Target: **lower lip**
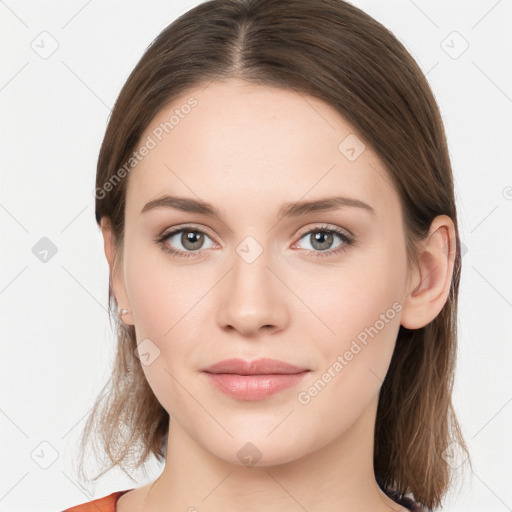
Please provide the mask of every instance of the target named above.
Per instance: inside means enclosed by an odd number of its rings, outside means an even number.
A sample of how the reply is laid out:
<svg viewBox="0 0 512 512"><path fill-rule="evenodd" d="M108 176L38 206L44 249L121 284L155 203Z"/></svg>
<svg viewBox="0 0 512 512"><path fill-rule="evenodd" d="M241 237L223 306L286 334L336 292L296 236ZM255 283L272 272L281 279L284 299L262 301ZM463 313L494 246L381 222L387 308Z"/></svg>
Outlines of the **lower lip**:
<svg viewBox="0 0 512 512"><path fill-rule="evenodd" d="M305 371L297 374L279 374L257 375L219 374L204 372L214 386L228 395L234 398L242 400L260 400L298 384L309 371Z"/></svg>

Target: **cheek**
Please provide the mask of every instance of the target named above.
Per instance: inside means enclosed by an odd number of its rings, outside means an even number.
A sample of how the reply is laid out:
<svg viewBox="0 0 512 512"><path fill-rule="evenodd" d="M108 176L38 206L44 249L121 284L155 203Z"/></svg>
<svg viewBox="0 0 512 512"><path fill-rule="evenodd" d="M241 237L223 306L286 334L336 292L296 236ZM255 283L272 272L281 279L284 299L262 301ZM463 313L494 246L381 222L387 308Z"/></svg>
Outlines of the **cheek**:
<svg viewBox="0 0 512 512"><path fill-rule="evenodd" d="M323 366L317 369L321 372L327 371L338 374L343 374L343 379L347 379L360 396L367 383L370 387L368 391L376 390L375 386L379 384L378 379L383 380L390 362L400 324L400 313L402 306L396 295L384 290L373 288L357 288L358 292L350 293L351 289L347 287L346 291L337 294L336 300L330 301L329 310L323 309L330 330L317 342L317 349L321 354Z"/></svg>
<svg viewBox="0 0 512 512"><path fill-rule="evenodd" d="M321 436L326 439L333 438L350 427L378 397L379 392L389 367L400 323L401 304L390 290L365 276L358 280L356 276L352 276L353 281L334 297L325 297L325 303L330 310L323 309L323 313L335 335L320 326L315 330L322 329L327 335L321 336L312 332L308 338L316 340L315 351L319 361L311 378L300 388L297 397L302 412L309 418L323 418L319 427ZM364 283L365 287L355 285Z"/></svg>
<svg viewBox="0 0 512 512"><path fill-rule="evenodd" d="M125 270L127 292L132 311L136 332L137 344L148 338L157 348L160 354L158 362L162 370L167 369L178 377L184 370L183 361L189 361L192 366L201 360L201 342L204 343L206 322L211 322L211 309L204 308L208 300L208 292L214 288L219 277L210 268L191 265L181 265L171 262L169 256L159 249L151 248L141 248L132 251L126 261Z"/></svg>
<svg viewBox="0 0 512 512"><path fill-rule="evenodd" d="M322 364L317 369L315 378L321 377L320 389L324 380L329 382L325 387L331 389L324 394L326 400L356 408L359 404L367 403L378 391L387 372L394 348L400 324L403 297L402 293L406 276L405 248L394 249L386 246L358 260L357 265L348 265L333 272L320 287L308 289L308 304L328 327L316 321L308 323L304 328L311 332L310 339L317 339L316 345ZM311 333L313 324L317 335ZM319 330L326 334L318 337Z"/></svg>
<svg viewBox="0 0 512 512"><path fill-rule="evenodd" d="M164 342L175 337L174 333L185 325L194 325L195 308L200 298L205 292L206 283L200 279L197 272L193 272L190 266L180 266L170 261L171 256L166 255L161 249L151 246L143 247L142 243L137 245L133 244L126 260L125 271L126 286L135 324L140 335Z"/></svg>
<svg viewBox="0 0 512 512"><path fill-rule="evenodd" d="M198 317L200 310L199 300L205 292L197 273L190 272L190 267L177 268L166 259L166 255L159 255L154 249L134 250L128 255L125 266L126 286L135 325L137 344L141 346L140 352L143 371L149 384L158 400L170 415L174 415L175 411L186 410L190 407L190 399L179 383L184 382L189 368L185 368L184 361L195 361L197 357L196 352L198 348L193 340L200 339L201 325L205 325ZM149 363L144 363L144 353L149 353Z"/></svg>

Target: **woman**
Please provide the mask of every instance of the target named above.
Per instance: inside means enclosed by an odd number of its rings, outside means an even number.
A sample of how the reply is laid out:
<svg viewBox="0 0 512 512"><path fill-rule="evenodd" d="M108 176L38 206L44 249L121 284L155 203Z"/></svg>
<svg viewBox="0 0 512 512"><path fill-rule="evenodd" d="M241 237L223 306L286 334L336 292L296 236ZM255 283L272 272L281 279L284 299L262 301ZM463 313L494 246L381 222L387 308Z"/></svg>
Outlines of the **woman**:
<svg viewBox="0 0 512 512"><path fill-rule="evenodd" d="M84 430L82 455L93 432L99 436L111 463L105 468L139 466L152 454L165 463L161 476L143 487L119 491L67 511L107 510L121 512L169 510L248 511L303 510L379 512L432 509L441 505L449 484L454 452L468 453L451 402L456 350L456 314L461 261L451 169L441 117L428 83L406 49L388 30L360 10L341 0L212 0L190 10L165 29L148 48L123 87L110 119L98 160L96 187L96 219L103 233L110 272L109 304L118 322L117 356L106 400L97 403Z"/></svg>

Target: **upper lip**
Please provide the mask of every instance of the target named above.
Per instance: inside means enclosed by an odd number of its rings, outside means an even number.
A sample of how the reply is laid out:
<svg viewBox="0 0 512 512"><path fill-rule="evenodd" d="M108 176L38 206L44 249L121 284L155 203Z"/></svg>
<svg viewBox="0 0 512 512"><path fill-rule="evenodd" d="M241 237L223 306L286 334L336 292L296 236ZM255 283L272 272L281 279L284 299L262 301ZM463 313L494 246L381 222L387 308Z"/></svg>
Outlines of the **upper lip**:
<svg viewBox="0 0 512 512"><path fill-rule="evenodd" d="M243 375L255 375L278 374L294 374L301 373L309 369L303 368L275 359L263 358L252 361L246 361L237 358L233 358L220 361L208 367L203 369L204 372L220 374L221 373L227 373Z"/></svg>

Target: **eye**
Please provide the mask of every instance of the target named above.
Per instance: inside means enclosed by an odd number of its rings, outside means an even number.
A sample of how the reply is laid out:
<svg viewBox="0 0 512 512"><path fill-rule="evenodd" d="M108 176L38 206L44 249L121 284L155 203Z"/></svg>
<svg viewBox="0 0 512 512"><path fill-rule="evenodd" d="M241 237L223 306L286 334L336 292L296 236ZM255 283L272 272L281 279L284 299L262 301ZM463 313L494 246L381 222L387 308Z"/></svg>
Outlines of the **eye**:
<svg viewBox="0 0 512 512"><path fill-rule="evenodd" d="M203 249L207 249L213 246L213 242L209 236L202 230L192 227L184 227L164 233L155 241L166 251L179 257L200 256L193 253L200 253ZM204 247L205 239L209 239L212 244L208 246Z"/></svg>
<svg viewBox="0 0 512 512"><path fill-rule="evenodd" d="M310 246L305 249L315 252L317 257L333 255L341 252L346 251L347 247L353 243L353 239L339 228L324 226L311 229L301 236L300 240L306 240ZM335 243L337 237L339 241L339 243L333 247L333 243Z"/></svg>
<svg viewBox="0 0 512 512"><path fill-rule="evenodd" d="M163 250L177 257L204 257L203 249L211 248L215 246L215 242L202 230L191 226L186 226L163 233L156 241ZM326 226L322 226L303 232L299 241L291 247L295 248L300 241L304 239L308 242L311 248L305 247L306 250L314 253L316 257L329 256L346 251L349 245L353 245L354 241L352 237L348 235L339 228ZM204 246L205 240L210 240L210 245ZM337 238L339 244L333 246Z"/></svg>

